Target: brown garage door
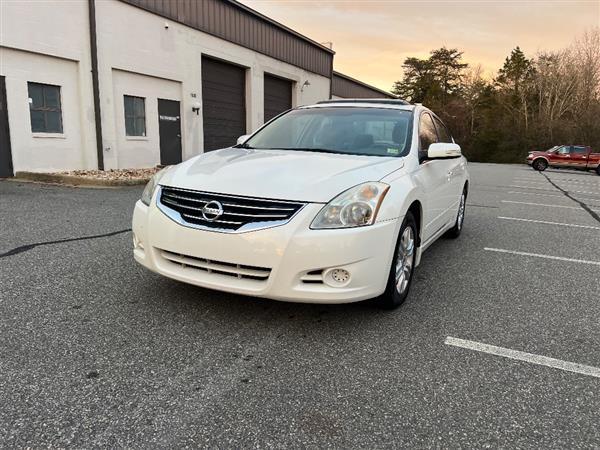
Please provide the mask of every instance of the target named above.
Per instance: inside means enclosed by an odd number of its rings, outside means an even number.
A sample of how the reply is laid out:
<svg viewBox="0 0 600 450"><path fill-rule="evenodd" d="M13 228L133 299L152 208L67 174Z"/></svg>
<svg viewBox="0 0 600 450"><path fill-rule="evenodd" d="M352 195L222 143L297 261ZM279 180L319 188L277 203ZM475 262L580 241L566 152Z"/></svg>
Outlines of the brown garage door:
<svg viewBox="0 0 600 450"><path fill-rule="evenodd" d="M280 113L289 109L292 107L292 90L293 82L289 80L284 79L267 74L264 74L264 121L266 122Z"/></svg>
<svg viewBox="0 0 600 450"><path fill-rule="evenodd" d="M239 136L246 134L245 87L245 69L235 65L229 64L209 58L202 57L202 91L204 139L204 151L209 151L231 146L235 144Z"/></svg>

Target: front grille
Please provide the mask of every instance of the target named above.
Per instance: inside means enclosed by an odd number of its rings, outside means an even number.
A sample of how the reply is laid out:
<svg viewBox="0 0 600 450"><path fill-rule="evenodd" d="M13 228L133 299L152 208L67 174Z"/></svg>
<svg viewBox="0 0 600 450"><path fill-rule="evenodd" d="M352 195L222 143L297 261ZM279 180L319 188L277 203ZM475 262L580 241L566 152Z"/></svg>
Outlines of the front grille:
<svg viewBox="0 0 600 450"><path fill-rule="evenodd" d="M266 281L269 277L271 272L270 268L251 266L212 260L177 253L159 249L157 249L160 253L161 257L183 268L191 268L203 271L210 274L211 273L233 277L240 279L248 279L260 281Z"/></svg>
<svg viewBox="0 0 600 450"><path fill-rule="evenodd" d="M205 227L225 230L236 231L249 224L269 226L285 223L304 206L304 203L298 202L237 196L196 191L170 187L162 187L160 198L160 203L164 206L179 213L184 221L188 223ZM209 202L213 206L215 200L222 206L222 214L216 218L203 214L203 209Z"/></svg>

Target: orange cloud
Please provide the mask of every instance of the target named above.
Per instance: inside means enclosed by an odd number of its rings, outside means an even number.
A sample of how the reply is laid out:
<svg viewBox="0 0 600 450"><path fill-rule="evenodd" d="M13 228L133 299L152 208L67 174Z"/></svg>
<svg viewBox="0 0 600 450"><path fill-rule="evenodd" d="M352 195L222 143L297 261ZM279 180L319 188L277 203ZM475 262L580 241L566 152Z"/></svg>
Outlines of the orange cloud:
<svg viewBox="0 0 600 450"><path fill-rule="evenodd" d="M558 49L567 46L586 29L600 25L600 0L506 1L466 0L452 1L376 0L366 1L335 0L325 1L295 0L241 0L244 4L278 21L319 42L332 42L335 52L335 69L388 91L401 74L401 64L407 56L426 57L431 49L443 46L455 47L463 51L466 63L481 64L486 72L495 73L511 50L518 45L530 56L543 49Z"/></svg>

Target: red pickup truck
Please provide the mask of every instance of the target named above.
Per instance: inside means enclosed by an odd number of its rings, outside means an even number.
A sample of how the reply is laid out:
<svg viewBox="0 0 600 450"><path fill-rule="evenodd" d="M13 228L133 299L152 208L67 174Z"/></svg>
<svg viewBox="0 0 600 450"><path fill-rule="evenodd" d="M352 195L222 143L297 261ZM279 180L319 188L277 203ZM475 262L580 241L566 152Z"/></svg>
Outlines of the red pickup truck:
<svg viewBox="0 0 600 450"><path fill-rule="evenodd" d="M527 163L532 166L535 170L542 171L549 167L574 169L581 170L595 170L598 175L600 175L600 153L592 151L591 147L578 145L563 145L556 146L546 151L537 151L529 152L527 159Z"/></svg>

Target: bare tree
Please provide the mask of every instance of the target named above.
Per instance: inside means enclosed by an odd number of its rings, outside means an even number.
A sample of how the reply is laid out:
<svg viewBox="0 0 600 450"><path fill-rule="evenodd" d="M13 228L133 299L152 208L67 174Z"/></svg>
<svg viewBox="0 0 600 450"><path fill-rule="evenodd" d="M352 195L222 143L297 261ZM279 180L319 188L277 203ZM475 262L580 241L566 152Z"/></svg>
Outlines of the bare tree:
<svg viewBox="0 0 600 450"><path fill-rule="evenodd" d="M570 49L575 66L575 75L577 79L577 88L574 95L574 121L580 135L587 142L593 142L600 145L600 30L599 26L586 32L574 43Z"/></svg>
<svg viewBox="0 0 600 450"><path fill-rule="evenodd" d="M554 131L562 124L558 123L575 109L575 95L579 82L577 74L577 65L570 49L557 52L547 52L539 54L535 61L535 70L533 78L533 85L537 99L537 122L546 133L550 143L554 142Z"/></svg>
<svg viewBox="0 0 600 450"><path fill-rule="evenodd" d="M472 136L475 130L475 122L478 111L482 105L483 107L485 91L488 87L488 82L484 79L482 66L479 64L466 70L462 77L462 89L463 98L468 115L469 125L469 131Z"/></svg>

